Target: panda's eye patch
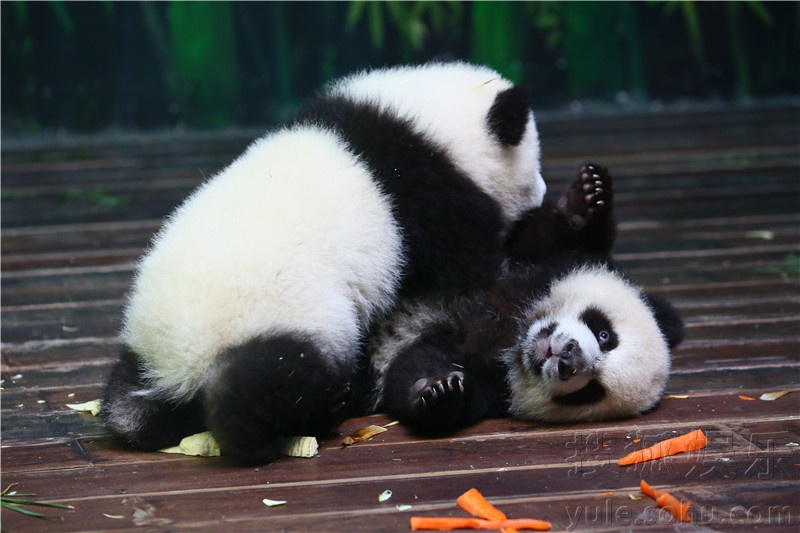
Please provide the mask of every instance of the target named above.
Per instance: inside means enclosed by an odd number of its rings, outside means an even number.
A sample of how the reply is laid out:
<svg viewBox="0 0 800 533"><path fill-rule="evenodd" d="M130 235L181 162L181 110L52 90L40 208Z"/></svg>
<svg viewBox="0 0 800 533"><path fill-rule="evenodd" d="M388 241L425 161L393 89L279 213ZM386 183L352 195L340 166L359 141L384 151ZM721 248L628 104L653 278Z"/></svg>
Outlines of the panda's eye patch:
<svg viewBox="0 0 800 533"><path fill-rule="evenodd" d="M604 313L597 308L591 307L583 311L580 318L589 328L597 339L602 351L606 352L615 349L618 345L618 337L613 329L610 321Z"/></svg>
<svg viewBox="0 0 800 533"><path fill-rule="evenodd" d="M547 326L538 332L537 337L541 338L550 337L553 333L555 330L558 324L552 323Z"/></svg>

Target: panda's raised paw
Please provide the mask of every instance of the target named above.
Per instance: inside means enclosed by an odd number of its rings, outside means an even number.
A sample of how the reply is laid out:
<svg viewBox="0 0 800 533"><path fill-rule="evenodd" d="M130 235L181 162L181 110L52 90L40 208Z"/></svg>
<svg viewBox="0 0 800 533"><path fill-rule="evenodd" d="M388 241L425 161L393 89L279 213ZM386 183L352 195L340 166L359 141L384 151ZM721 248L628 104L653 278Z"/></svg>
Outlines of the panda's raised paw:
<svg viewBox="0 0 800 533"><path fill-rule="evenodd" d="M449 406L456 406L465 393L465 378L463 373L459 371L452 371L441 379L423 378L419 379L414 385L412 390L415 406L418 411L429 411L441 409L445 409Z"/></svg>
<svg viewBox="0 0 800 533"><path fill-rule="evenodd" d="M612 187L611 178L606 169L596 164L588 162L580 167L577 177L570 186L565 194L558 203L558 208L572 227L576 229L580 229L587 225L593 216L602 211L610 208L612 193Z"/></svg>
<svg viewBox="0 0 800 533"><path fill-rule="evenodd" d="M607 170L591 163L587 163L581 167L579 177L581 185L581 189L584 194L584 203L588 214L591 215L595 209L605 206L611 193L610 186L610 181Z"/></svg>

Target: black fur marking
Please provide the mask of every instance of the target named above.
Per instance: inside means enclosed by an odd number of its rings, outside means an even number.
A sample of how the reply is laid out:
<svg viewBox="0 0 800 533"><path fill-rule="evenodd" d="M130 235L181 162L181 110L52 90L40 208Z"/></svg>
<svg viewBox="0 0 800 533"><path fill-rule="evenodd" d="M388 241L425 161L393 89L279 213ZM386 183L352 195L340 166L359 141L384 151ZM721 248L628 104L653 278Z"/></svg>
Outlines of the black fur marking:
<svg viewBox="0 0 800 533"><path fill-rule="evenodd" d="M335 367L332 354L323 354L312 340L302 335L285 334L263 339L256 339L227 351L220 358L212 380L206 391L208 425L220 445L222 452L245 464L261 464L273 461L279 457L282 436L303 435L325 437L348 415L347 405L354 369Z"/></svg>
<svg viewBox="0 0 800 533"><path fill-rule="evenodd" d="M517 221L509 233L505 243L506 254L513 260L552 264L554 256L579 254L591 261L610 263L610 252L616 236L616 223L613 213L613 193L612 178L605 168L587 162L579 170L578 174L566 191L556 202L547 197L541 207L530 210ZM590 184L591 190L583 190ZM597 186L594 181L601 181Z"/></svg>
<svg viewBox="0 0 800 533"><path fill-rule="evenodd" d="M500 143L504 145L515 146L519 145L525 133L531 110L531 99L529 90L522 86L514 86L498 93L487 117L487 123L490 133L497 138Z"/></svg>
<svg viewBox="0 0 800 533"><path fill-rule="evenodd" d="M551 337L557 326L557 324L555 323L551 323L540 331L537 335L538 338Z"/></svg>
<svg viewBox="0 0 800 533"><path fill-rule="evenodd" d="M596 308L592 307L585 310L580 316L580 320L584 322L593 333L599 344L602 352L608 352L613 350L619 345L619 339L610 322L603 312ZM606 332L607 338L601 338L601 332Z"/></svg>
<svg viewBox="0 0 800 533"><path fill-rule="evenodd" d="M673 306L667 300L660 296L653 293L643 292L641 296L653 312L656 320L667 342L670 350L682 342L685 333L683 321Z"/></svg>
<svg viewBox="0 0 800 533"><path fill-rule="evenodd" d="M592 380L585 386L578 390L568 394L553 397L554 402L562 405L571 406L576 406L596 403L602 400L605 396L606 392L602 385L597 380Z"/></svg>
<svg viewBox="0 0 800 533"><path fill-rule="evenodd" d="M103 393L103 408L100 416L110 433L131 446L145 450L155 450L178 444L183 437L205 430L202 398L197 397L186 403L177 403L139 394L148 388L143 376L143 370L137 355L127 347L123 347L119 361L113 366Z"/></svg>
<svg viewBox="0 0 800 533"><path fill-rule="evenodd" d="M392 199L396 218L401 226L408 261L404 275L402 295L409 296L429 291L467 290L483 286L491 280L502 259L499 237L502 227L499 205L455 167L444 150L413 131L411 124L371 104L355 103L339 98L322 98L296 117L295 123L319 125L337 131L353 152L367 164L385 194Z"/></svg>

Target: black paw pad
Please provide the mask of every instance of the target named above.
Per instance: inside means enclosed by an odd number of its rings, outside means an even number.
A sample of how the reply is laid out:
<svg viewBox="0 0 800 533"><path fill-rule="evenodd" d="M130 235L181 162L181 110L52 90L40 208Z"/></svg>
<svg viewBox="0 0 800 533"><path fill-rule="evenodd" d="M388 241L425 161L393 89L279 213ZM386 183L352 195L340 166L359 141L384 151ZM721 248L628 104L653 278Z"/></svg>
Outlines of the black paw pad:
<svg viewBox="0 0 800 533"><path fill-rule="evenodd" d="M557 208L572 227L577 230L583 229L598 213L610 212L612 195L611 178L606 169L593 163L585 163L580 169L577 177L569 187L566 193L557 204Z"/></svg>
<svg viewBox="0 0 800 533"><path fill-rule="evenodd" d="M425 378L419 379L415 384L412 390L415 406L418 411L432 411L441 409L445 409L449 406L457 406L465 393L465 378L463 373L458 371L454 371L439 379Z"/></svg>
<svg viewBox="0 0 800 533"><path fill-rule="evenodd" d="M605 169L592 163L587 163L581 167L576 185L579 185L582 194L580 197L583 202L583 211L588 215L593 214L596 209L605 207L609 203L611 192L611 184L609 175Z"/></svg>

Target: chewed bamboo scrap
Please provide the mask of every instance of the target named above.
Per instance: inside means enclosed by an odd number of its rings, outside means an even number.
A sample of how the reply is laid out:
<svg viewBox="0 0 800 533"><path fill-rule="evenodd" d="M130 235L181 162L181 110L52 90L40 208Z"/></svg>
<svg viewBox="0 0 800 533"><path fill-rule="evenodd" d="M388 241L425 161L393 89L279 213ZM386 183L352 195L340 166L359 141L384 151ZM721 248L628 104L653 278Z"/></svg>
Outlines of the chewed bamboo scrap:
<svg viewBox="0 0 800 533"><path fill-rule="evenodd" d="M341 441L343 446L347 446L369 439L376 435L388 431L385 427L370 425L355 431Z"/></svg>
<svg viewBox="0 0 800 533"><path fill-rule="evenodd" d="M192 456L212 457L221 455L220 447L210 431L206 431L188 436L182 439L179 445L159 450L160 452L169 453L177 453ZM315 437L302 436L283 437L282 446L282 455L297 457L311 458L317 454L319 446Z"/></svg>

